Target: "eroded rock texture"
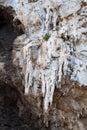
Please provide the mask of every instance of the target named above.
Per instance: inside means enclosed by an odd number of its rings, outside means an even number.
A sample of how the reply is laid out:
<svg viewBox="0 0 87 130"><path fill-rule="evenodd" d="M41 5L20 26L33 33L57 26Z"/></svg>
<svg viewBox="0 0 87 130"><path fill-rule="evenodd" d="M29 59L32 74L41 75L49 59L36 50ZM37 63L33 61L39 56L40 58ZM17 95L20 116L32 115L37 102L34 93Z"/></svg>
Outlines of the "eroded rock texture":
<svg viewBox="0 0 87 130"><path fill-rule="evenodd" d="M23 101L25 100L30 107L27 113L32 113L36 117L31 119L33 122L35 127L32 129L36 129L44 130L42 129L59 130L86 130L87 128L87 93L87 1L85 0L34 0L36 1L30 0L9 0L3 1L5 0L0 0L1 7L0 8L2 12L5 11L5 14L1 13L0 20L0 55L0 81L5 82L10 85L13 84L14 88L15 88L19 91L21 95L20 97L24 97ZM6 42L2 40L5 34ZM9 36L9 30L12 33ZM7 41L8 38L11 41ZM37 120L37 126L35 120Z"/></svg>

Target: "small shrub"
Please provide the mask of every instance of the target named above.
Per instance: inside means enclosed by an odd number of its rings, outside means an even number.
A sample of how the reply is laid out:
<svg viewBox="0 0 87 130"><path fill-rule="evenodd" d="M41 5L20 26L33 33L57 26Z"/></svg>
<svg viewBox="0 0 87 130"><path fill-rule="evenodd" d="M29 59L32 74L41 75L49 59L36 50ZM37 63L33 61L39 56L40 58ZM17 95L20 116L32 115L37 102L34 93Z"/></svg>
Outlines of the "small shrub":
<svg viewBox="0 0 87 130"><path fill-rule="evenodd" d="M48 33L46 33L43 38L45 41L48 41L49 37L50 39L50 34Z"/></svg>

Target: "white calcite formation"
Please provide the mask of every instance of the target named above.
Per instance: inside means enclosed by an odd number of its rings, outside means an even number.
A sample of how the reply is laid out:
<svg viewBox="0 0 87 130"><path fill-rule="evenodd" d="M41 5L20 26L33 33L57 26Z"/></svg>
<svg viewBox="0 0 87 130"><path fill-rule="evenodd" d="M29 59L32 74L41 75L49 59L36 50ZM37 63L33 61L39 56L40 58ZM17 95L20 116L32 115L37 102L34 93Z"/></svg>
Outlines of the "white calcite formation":
<svg viewBox="0 0 87 130"><path fill-rule="evenodd" d="M39 91L37 91L41 88L44 100L44 110L46 111L53 101L53 97L55 89L55 87L57 88L61 88L63 83L67 76L71 79L70 80L78 82L80 86L87 86L87 1L85 0L39 0L36 2L30 2L27 0L8 0L3 4L6 6L12 6L16 13L16 15L13 20L18 19L19 19L24 26L25 28L25 35L20 36L20 38L16 40L21 41L20 44L24 44L20 52L15 54L15 60L19 58L19 64L22 68L25 76L24 84L25 88L25 94L27 95L31 92L31 88L32 88L34 95L37 96L39 95ZM21 40L23 39L23 36L25 40ZM46 38L47 35L47 40ZM15 44L18 42L14 43Z"/></svg>

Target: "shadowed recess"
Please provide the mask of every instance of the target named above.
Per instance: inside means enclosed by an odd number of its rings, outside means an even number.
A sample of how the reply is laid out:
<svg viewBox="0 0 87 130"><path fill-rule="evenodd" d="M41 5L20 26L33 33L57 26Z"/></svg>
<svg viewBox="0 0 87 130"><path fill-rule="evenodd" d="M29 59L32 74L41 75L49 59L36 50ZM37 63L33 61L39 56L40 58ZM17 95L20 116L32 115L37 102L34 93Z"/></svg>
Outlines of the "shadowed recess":
<svg viewBox="0 0 87 130"><path fill-rule="evenodd" d="M6 50L11 50L12 49L12 45L17 36L18 36L24 33L23 29L23 25L21 23L18 19L14 21L13 22L14 16L14 12L11 7L7 8L5 8L1 7L0 10L0 49L1 47Z"/></svg>

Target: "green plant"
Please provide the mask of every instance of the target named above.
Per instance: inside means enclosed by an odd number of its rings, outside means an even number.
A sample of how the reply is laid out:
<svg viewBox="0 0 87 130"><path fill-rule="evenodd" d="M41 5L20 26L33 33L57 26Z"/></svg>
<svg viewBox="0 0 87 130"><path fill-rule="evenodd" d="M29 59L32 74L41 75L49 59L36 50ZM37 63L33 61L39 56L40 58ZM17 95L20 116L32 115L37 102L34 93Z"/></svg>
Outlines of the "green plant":
<svg viewBox="0 0 87 130"><path fill-rule="evenodd" d="M47 41L48 41L49 37L50 39L50 34L48 33L46 33L43 37L44 40Z"/></svg>

